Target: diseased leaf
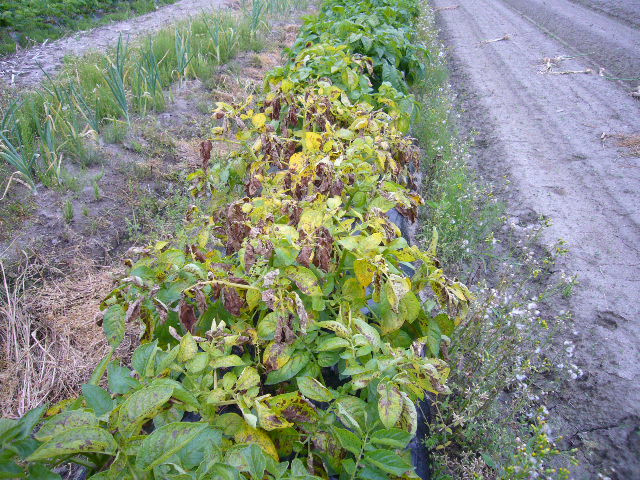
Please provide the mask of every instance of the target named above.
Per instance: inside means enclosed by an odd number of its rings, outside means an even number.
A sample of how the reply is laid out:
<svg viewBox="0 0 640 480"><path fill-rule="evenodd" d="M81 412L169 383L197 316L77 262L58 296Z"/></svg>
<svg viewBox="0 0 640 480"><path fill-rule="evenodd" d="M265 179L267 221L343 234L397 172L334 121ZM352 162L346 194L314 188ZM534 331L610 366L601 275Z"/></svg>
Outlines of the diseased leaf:
<svg viewBox="0 0 640 480"><path fill-rule="evenodd" d="M180 342L180 347L178 353L177 360L182 363L186 362L192 359L197 354L198 350L198 346L191 333L187 332L183 337Z"/></svg>
<svg viewBox="0 0 640 480"><path fill-rule="evenodd" d="M318 280L315 274L308 268L300 266L293 266L286 269L287 276L294 281L302 293L311 296L321 296L322 292L318 284Z"/></svg>
<svg viewBox="0 0 640 480"><path fill-rule="evenodd" d="M110 433L103 429L95 426L84 426L70 429L61 432L55 435L49 440L36 449L27 459L29 461L38 461L66 455L70 455L80 453L101 453L111 455L115 454L117 448L117 444Z"/></svg>
<svg viewBox="0 0 640 480"><path fill-rule="evenodd" d="M416 408L413 402L409 398L406 394L402 393L403 403L403 409L397 425L400 428L408 432L414 437L417 431L418 416Z"/></svg>
<svg viewBox="0 0 640 480"><path fill-rule="evenodd" d="M69 429L84 426L98 426L98 420L94 414L85 410L66 410L48 419L42 426L34 436L38 440L44 442L49 440L57 434Z"/></svg>
<svg viewBox="0 0 640 480"><path fill-rule="evenodd" d="M306 397L312 400L323 402L329 402L334 399L334 394L315 378L307 377L297 377L298 390Z"/></svg>
<svg viewBox="0 0 640 480"><path fill-rule="evenodd" d="M269 373L265 382L265 385L272 385L286 381L292 378L306 366L310 359L308 353L304 352L296 352L284 366L278 370L275 370Z"/></svg>
<svg viewBox="0 0 640 480"><path fill-rule="evenodd" d="M113 304L104 312L103 319L103 328L108 341L113 348L117 348L124 339L125 329L125 321L126 313L121 304Z"/></svg>
<svg viewBox="0 0 640 480"><path fill-rule="evenodd" d="M379 384L377 389L379 397L378 402L378 411L380 419L386 428L391 428L396 424L402 414L403 406L403 398L398 388L394 384L381 382Z"/></svg>
<svg viewBox="0 0 640 480"><path fill-rule="evenodd" d="M246 391L260 383L260 377L256 369L252 367L246 367L242 372L238 378L235 384L235 389L238 391Z"/></svg>
<svg viewBox="0 0 640 480"><path fill-rule="evenodd" d="M374 275L377 270L376 267L367 260L358 259L354 261L354 270L359 283L362 287L366 287L370 285L373 280Z"/></svg>
<svg viewBox="0 0 640 480"><path fill-rule="evenodd" d="M153 432L143 440L135 463L137 468L144 470L149 470L164 463L168 459L187 445L208 427L208 423L184 422L174 422L159 428Z"/></svg>
<svg viewBox="0 0 640 480"><path fill-rule="evenodd" d="M137 434L143 423L150 418L159 412L160 408L171 398L174 389L168 385L155 385L142 388L135 392L125 400L119 409L119 417L118 426L120 431L128 435Z"/></svg>

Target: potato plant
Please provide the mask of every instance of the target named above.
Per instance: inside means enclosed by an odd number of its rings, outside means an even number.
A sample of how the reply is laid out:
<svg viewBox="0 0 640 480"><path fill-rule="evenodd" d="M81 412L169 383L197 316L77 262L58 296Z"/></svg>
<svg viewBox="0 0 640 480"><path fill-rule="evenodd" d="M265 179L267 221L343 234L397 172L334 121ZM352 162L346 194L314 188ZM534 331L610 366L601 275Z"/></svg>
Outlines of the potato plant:
<svg viewBox="0 0 640 480"><path fill-rule="evenodd" d="M437 234L427 250L409 244L386 214L394 209L413 222L422 203L413 177L420 168L420 151L407 133L411 100L406 82L420 75L419 56L404 58L410 47L387 44L388 30L404 31L412 42L413 0L382 0L355 2L346 7L327 0L318 18L309 20L291 62L268 76L263 95L237 104L217 103L211 140L201 142L202 167L189 175L193 195L208 198L208 208L193 207L187 214L185 239L162 242L140 250L127 275L104 301L101 321L112 348L120 346L128 329L143 332L129 369L107 356L78 398L32 411L20 420L2 420L1 477L58 478L54 468L69 461L85 466L91 479L416 479L407 446L417 432L417 404L427 393L446 394L449 368L442 357L443 345L466 313L471 296L465 286L446 277L436 258ZM377 54L365 56L323 19L344 21L366 15L379 24L371 33ZM213 144L219 142L231 143L234 151L225 159L212 159ZM378 74L391 67L391 82Z"/></svg>

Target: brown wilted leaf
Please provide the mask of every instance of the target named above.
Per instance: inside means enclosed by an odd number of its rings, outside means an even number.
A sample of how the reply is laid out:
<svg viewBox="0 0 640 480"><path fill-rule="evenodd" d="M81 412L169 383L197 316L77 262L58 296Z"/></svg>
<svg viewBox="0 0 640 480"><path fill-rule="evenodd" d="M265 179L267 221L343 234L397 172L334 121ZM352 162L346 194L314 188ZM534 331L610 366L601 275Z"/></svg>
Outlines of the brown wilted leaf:
<svg viewBox="0 0 640 480"><path fill-rule="evenodd" d="M195 308L183 298L180 303L180 310L179 315L180 321L183 325L187 331L193 333L193 328L197 322L197 318L195 314Z"/></svg>
<svg viewBox="0 0 640 480"><path fill-rule="evenodd" d="M199 311L202 315L207 310L208 304L206 295L204 294L200 288L196 288L194 289L195 293L195 296Z"/></svg>
<svg viewBox="0 0 640 480"><path fill-rule="evenodd" d="M261 297L262 299L265 303L271 310L275 310L276 303L276 299L275 290L271 289L266 289L268 290L263 291Z"/></svg>
<svg viewBox="0 0 640 480"><path fill-rule="evenodd" d="M331 257L334 240L331 234L327 228L323 226L318 228L315 233L317 245L315 251L315 255L313 260L313 264L327 272L328 272L331 265Z"/></svg>
<svg viewBox="0 0 640 480"><path fill-rule="evenodd" d="M226 287L222 289L223 295L223 303L226 310L230 313L235 316L240 316L242 307L245 305L245 300L241 297L236 289L231 287Z"/></svg>
<svg viewBox="0 0 640 480"><path fill-rule="evenodd" d="M399 204L396 207L397 211L403 216L408 219L411 223L414 223L417 219L417 207L415 206L409 207L405 207Z"/></svg>
<svg viewBox="0 0 640 480"><path fill-rule="evenodd" d="M127 309L125 322L128 323L136 321L139 318L141 309L141 304L145 297L140 297L131 304Z"/></svg>
<svg viewBox="0 0 640 480"><path fill-rule="evenodd" d="M303 246L296 260L299 264L308 268L309 267L311 263L311 258L313 253L313 249L311 246L305 245L307 246Z"/></svg>
<svg viewBox="0 0 640 480"><path fill-rule="evenodd" d="M276 343L282 343L289 344L293 342L296 338L296 336L292 326L293 324L293 315L289 313L282 313L279 317L274 339Z"/></svg>
<svg viewBox="0 0 640 480"><path fill-rule="evenodd" d="M245 189L246 194L250 197L253 197L257 195L262 189L262 185L260 181L256 176L252 176L246 186Z"/></svg>
<svg viewBox="0 0 640 480"><path fill-rule="evenodd" d="M296 309L296 313L297 313L300 320L300 326L302 334L306 335L307 328L309 320L308 312L307 312L303 302L297 294L293 292Z"/></svg>
<svg viewBox="0 0 640 480"><path fill-rule="evenodd" d="M202 160L202 168L206 171L208 167L211 156L212 147L212 143L209 139L200 143L200 153Z"/></svg>

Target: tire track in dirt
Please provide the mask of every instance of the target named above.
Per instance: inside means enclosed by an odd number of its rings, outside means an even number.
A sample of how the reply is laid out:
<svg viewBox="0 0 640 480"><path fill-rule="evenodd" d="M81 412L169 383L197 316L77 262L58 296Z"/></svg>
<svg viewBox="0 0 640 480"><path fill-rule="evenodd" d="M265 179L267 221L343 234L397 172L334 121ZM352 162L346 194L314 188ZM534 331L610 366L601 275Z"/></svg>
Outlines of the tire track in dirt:
<svg viewBox="0 0 640 480"><path fill-rule="evenodd" d="M173 4L165 6L153 12L127 20L110 24L87 31L78 32L70 36L28 49L0 59L0 79L9 84L21 87L32 86L41 82L45 75L43 71L50 75L54 74L61 66L65 56L80 56L91 51L99 50L103 51L116 44L120 35L131 40L138 36L148 34L180 21L193 17L202 12L209 12L226 6L226 0L181 0Z"/></svg>
<svg viewBox="0 0 640 480"><path fill-rule="evenodd" d="M582 466L574 470L574 478L595 478L600 471L618 480L640 478L640 311L638 303L640 281L640 158L627 156L612 140L603 141L602 134L633 134L639 131L640 105L620 85L597 75L544 73L543 57L570 56L584 45L568 45L548 35L507 4L521 3L517 0L433 0L435 8L460 4L457 9L441 10L439 19L445 42L450 48L452 80L464 106L463 128L468 131L478 130L483 148L474 149L474 162L485 178L499 182L506 173L512 183L506 199L515 222L523 224L533 214L550 216L554 222L544 238L549 244L559 238L566 239L571 250L563 266L569 272L578 274L580 283L570 301L575 323L567 327L566 338L576 343L575 362L585 374L554 394L551 412L556 434L564 436L569 446L581 449ZM595 11L581 7L582 18L575 18L571 28L578 30L614 20ZM589 59L582 57L558 62L550 71L580 71L589 67ZM563 12L566 19L576 6L566 0L543 3L535 0L529 3ZM601 57L616 56L617 50L605 42ZM483 40L499 38L509 33L511 40L482 44ZM575 31L572 37L587 38L593 32ZM639 31L623 40L632 44Z"/></svg>

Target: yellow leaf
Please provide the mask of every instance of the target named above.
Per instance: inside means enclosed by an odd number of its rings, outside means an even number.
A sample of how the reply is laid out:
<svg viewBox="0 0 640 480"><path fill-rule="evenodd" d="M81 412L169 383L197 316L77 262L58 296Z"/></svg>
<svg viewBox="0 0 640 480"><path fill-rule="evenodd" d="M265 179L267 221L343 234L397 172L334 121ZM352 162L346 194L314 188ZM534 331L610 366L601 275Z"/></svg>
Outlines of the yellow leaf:
<svg viewBox="0 0 640 480"><path fill-rule="evenodd" d="M292 351L293 349L289 346L282 343L271 342L266 348L263 354L263 363L271 368L271 370L279 370L290 360Z"/></svg>
<svg viewBox="0 0 640 480"><path fill-rule="evenodd" d="M370 285L373 280L374 275L376 271L376 267L366 260L354 260L354 270L357 278L360 284L364 287Z"/></svg>
<svg viewBox="0 0 640 480"><path fill-rule="evenodd" d="M322 143L322 137L320 134L313 132L305 132L305 141L306 149L312 152L319 151Z"/></svg>
<svg viewBox="0 0 640 480"><path fill-rule="evenodd" d="M245 424L235 433L234 438L237 443L254 443L261 447L265 453L267 453L277 461L279 461L279 457L276 449L271 439L265 431L261 429L252 427L246 424Z"/></svg>
<svg viewBox="0 0 640 480"><path fill-rule="evenodd" d="M305 163L305 158L303 154L301 152L297 152L292 155L289 160L289 169L297 172L301 171L304 167L306 162Z"/></svg>
<svg viewBox="0 0 640 480"><path fill-rule="evenodd" d="M259 129L263 127L266 123L267 119L266 115L262 113L257 113L259 114L255 114L252 118L252 121L255 128Z"/></svg>

